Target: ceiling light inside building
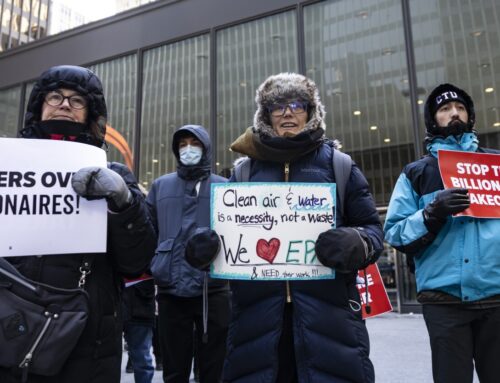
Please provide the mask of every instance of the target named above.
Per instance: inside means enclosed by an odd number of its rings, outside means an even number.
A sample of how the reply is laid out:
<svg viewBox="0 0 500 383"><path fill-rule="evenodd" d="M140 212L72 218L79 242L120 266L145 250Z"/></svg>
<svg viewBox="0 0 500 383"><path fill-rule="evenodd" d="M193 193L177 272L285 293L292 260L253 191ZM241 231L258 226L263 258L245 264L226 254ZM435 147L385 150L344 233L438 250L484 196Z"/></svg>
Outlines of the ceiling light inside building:
<svg viewBox="0 0 500 383"><path fill-rule="evenodd" d="M356 13L356 17L362 18L363 19L367 19L369 15L369 12L364 10L360 11Z"/></svg>
<svg viewBox="0 0 500 383"><path fill-rule="evenodd" d="M370 125L370 130L374 131L378 129L379 128L375 125L371 126Z"/></svg>
<svg viewBox="0 0 500 383"><path fill-rule="evenodd" d="M357 110L353 111L353 113L356 117L357 116L361 115L361 111Z"/></svg>
<svg viewBox="0 0 500 383"><path fill-rule="evenodd" d="M418 106L419 105L420 105L424 103L424 101L420 99L417 101Z"/></svg>
<svg viewBox="0 0 500 383"><path fill-rule="evenodd" d="M387 143L391 142L391 139L390 138L386 138L385 137L384 142Z"/></svg>
<svg viewBox="0 0 500 383"><path fill-rule="evenodd" d="M492 93L494 90L494 88L492 87L488 87L484 89L485 93Z"/></svg>
<svg viewBox="0 0 500 383"><path fill-rule="evenodd" d="M478 37L482 35L483 33L483 31L481 30L476 30L474 31L473 31L469 34L473 37Z"/></svg>
<svg viewBox="0 0 500 383"><path fill-rule="evenodd" d="M246 87L247 86L247 82L243 81L242 80L239 84L240 87Z"/></svg>
<svg viewBox="0 0 500 383"><path fill-rule="evenodd" d="M477 65L479 66L477 67L483 68L481 69L486 69L490 67L490 64L488 63L481 63Z"/></svg>
<svg viewBox="0 0 500 383"><path fill-rule="evenodd" d="M496 122L492 125L495 127L500 127L500 122Z"/></svg>
<svg viewBox="0 0 500 383"><path fill-rule="evenodd" d="M390 48L386 48L382 50L382 55L386 56L391 55L396 52L394 51L396 50L394 50Z"/></svg>
<svg viewBox="0 0 500 383"><path fill-rule="evenodd" d="M153 164L154 163L158 163L160 161L157 159L152 159Z"/></svg>

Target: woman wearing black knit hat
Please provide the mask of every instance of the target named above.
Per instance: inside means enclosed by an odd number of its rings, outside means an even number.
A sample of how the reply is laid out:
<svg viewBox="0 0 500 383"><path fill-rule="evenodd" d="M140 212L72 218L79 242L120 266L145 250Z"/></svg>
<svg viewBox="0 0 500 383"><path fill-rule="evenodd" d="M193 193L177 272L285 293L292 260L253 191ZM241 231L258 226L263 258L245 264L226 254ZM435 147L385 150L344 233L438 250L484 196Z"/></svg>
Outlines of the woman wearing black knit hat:
<svg viewBox="0 0 500 383"><path fill-rule="evenodd" d="M121 366L121 342L122 332L120 308L122 280L124 276L133 277L147 269L156 245L156 237L143 196L132 173L123 164L111 163L108 168L90 167L81 169L73 175L72 185L76 193L85 198L92 199L106 198L108 208L107 254L75 254L32 256L9 258L12 264L26 277L34 281L61 288L72 289L77 288L83 269L87 275L84 288L88 295L90 309L86 325L75 347L61 368L55 375L43 376L31 370L29 362L12 369L0 367L0 379L2 383L19 382L22 375L27 382L56 382L60 383L119 382ZM100 79L90 70L82 67L65 65L50 68L37 79L30 96L25 117L25 126L18 135L23 138L75 141L100 147L104 144L107 110ZM57 232L53 240L57 241Z"/></svg>

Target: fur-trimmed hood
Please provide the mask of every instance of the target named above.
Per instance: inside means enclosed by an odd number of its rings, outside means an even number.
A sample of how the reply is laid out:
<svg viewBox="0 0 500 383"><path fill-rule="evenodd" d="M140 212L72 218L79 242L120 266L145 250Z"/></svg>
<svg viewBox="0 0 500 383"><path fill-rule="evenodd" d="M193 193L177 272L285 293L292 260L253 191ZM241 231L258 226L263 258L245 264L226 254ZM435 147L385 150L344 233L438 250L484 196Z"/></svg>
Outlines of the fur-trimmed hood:
<svg viewBox="0 0 500 383"><path fill-rule="evenodd" d="M312 80L302 75L295 73L281 73L269 77L260 85L256 91L256 95L255 100L257 108L254 118L254 129L259 132L271 136L276 136L276 132L272 128L267 108L270 104L287 101L291 99L300 99L308 102L308 121L304 130L315 130L319 128L325 129L325 110L323 105L320 100L318 88Z"/></svg>

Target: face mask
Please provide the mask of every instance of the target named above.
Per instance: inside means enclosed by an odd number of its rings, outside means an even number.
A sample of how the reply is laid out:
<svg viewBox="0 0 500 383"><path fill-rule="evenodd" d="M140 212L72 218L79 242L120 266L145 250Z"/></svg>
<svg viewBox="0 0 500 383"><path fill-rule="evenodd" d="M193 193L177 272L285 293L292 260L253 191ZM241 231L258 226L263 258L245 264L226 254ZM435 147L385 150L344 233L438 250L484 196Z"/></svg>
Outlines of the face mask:
<svg viewBox="0 0 500 383"><path fill-rule="evenodd" d="M179 149L180 162L186 166L195 165L199 163L201 159L203 152L202 148L197 146L194 146L188 145L184 147Z"/></svg>

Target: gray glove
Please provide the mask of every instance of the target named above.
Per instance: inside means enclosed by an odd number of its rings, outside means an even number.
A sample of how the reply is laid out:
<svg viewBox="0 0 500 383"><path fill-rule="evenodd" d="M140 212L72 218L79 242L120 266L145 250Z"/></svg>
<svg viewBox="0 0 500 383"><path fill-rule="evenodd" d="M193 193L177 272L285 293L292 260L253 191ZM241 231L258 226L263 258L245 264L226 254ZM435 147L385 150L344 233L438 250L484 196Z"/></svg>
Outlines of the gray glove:
<svg viewBox="0 0 500 383"><path fill-rule="evenodd" d="M104 198L107 200L109 210L116 212L125 210L132 202L132 195L127 185L121 176L111 169L100 167L86 167L77 171L72 178L72 186L77 194L89 200Z"/></svg>

